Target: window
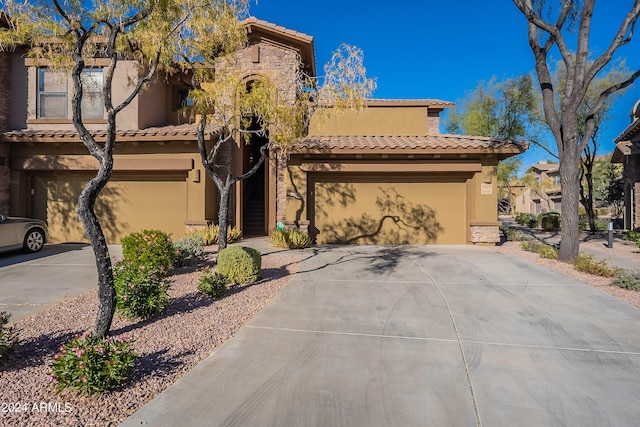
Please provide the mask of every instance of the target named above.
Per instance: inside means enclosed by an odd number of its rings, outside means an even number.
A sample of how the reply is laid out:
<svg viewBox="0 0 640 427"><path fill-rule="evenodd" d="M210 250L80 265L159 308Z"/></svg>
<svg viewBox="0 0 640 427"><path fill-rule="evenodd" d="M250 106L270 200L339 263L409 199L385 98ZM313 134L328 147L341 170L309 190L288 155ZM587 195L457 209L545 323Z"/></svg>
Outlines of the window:
<svg viewBox="0 0 640 427"><path fill-rule="evenodd" d="M68 100L69 92L68 87L69 77L63 72L50 70L44 67L38 69L38 88L37 111L37 118L57 118L68 119ZM81 103L82 117L86 119L102 119L104 115L103 90L104 84L102 68L88 68L82 71L81 78L83 89L83 98Z"/></svg>
<svg viewBox="0 0 640 427"><path fill-rule="evenodd" d="M38 68L38 86L37 109L37 118L67 118L67 78L62 72L51 71L46 68Z"/></svg>
<svg viewBox="0 0 640 427"><path fill-rule="evenodd" d="M556 187L560 187L560 176L558 175L556 175L552 177L553 179L553 186Z"/></svg>
<svg viewBox="0 0 640 427"><path fill-rule="evenodd" d="M83 89L83 96L81 104L82 118L97 119L102 119L104 116L103 89L104 85L103 74L103 69L99 68L87 68L82 71L81 77Z"/></svg>

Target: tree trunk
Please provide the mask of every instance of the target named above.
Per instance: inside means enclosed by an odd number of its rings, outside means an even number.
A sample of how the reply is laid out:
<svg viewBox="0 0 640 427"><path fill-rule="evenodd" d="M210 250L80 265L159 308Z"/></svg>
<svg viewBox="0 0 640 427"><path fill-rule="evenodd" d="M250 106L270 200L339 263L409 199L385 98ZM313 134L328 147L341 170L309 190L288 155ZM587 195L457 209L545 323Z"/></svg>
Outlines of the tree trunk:
<svg viewBox="0 0 640 427"><path fill-rule="evenodd" d="M577 258L579 250L579 215L578 211L580 187L579 172L579 160L578 149L576 141L577 137L577 131L572 136L565 134L563 144L557 144L565 147L561 154L559 169L561 180L562 204L561 227L561 240L559 254L559 260L564 262L573 263Z"/></svg>
<svg viewBox="0 0 640 427"><path fill-rule="evenodd" d="M228 219L229 201L230 191L233 185L228 178L224 185L220 186L219 190L220 192L220 201L218 217L219 231L219 236L218 240L219 248L219 252L227 247L228 233Z"/></svg>
<svg viewBox="0 0 640 427"><path fill-rule="evenodd" d="M110 329L115 309L115 298L116 298L111 260L106 240L94 210L96 199L109 180L112 169L112 164L101 162L98 174L89 182L80 195L78 203L78 214L83 224L86 233L90 240L95 257L98 275L98 290L99 304L94 331L95 336L103 337L107 335Z"/></svg>

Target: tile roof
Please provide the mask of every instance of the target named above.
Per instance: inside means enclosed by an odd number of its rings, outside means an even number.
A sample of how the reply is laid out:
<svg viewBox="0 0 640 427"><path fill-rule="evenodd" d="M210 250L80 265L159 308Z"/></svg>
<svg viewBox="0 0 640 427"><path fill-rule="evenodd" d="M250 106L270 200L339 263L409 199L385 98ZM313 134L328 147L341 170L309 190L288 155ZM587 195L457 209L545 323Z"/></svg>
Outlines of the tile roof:
<svg viewBox="0 0 640 427"><path fill-rule="evenodd" d="M498 151L518 153L523 152L529 147L529 143L510 140L501 140L484 137L446 134L437 134L435 135L407 136L308 136L298 143L291 147L291 152L351 150L362 150L366 151L379 149L405 151L410 150L430 150L435 151L439 150L472 151Z"/></svg>
<svg viewBox="0 0 640 427"><path fill-rule="evenodd" d="M242 25L255 25L281 34L299 39L306 42L313 42L313 37L309 35L275 24L257 18L252 16L242 21Z"/></svg>
<svg viewBox="0 0 640 427"><path fill-rule="evenodd" d="M180 125L158 127L135 130L118 130L116 138L121 141L125 140L146 141L183 140L197 140L197 124L185 124ZM48 130L21 130L4 132L0 134L0 140L18 142L22 141L35 142L45 142L49 141L68 142L79 142L79 137L76 130ZM106 130L90 130L90 133L98 140L104 140L107 134ZM205 132L210 136L215 134L216 128L209 126Z"/></svg>
<svg viewBox="0 0 640 427"><path fill-rule="evenodd" d="M376 99L372 98L370 99L366 99L367 106L423 106L441 108L451 108L455 107L455 103L453 102L435 99Z"/></svg>

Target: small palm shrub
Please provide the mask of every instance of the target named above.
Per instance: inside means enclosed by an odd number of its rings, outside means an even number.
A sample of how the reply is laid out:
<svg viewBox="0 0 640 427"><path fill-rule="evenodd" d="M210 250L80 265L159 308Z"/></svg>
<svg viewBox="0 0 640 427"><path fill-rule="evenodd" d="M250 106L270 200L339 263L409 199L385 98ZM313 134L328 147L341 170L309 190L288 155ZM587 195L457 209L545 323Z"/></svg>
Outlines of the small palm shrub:
<svg viewBox="0 0 640 427"><path fill-rule="evenodd" d="M82 394L95 394L111 389L123 383L128 377L137 357L130 347L131 342L128 337L97 337L87 334L77 336L72 340L62 346L49 366L51 370L50 377L55 384L55 388L58 393L66 388L71 388Z"/></svg>
<svg viewBox="0 0 640 427"><path fill-rule="evenodd" d="M261 262L261 256L260 252L252 248L237 246L224 248L218 255L217 261L218 267L218 272L229 279L229 283L246 284L256 282L260 276Z"/></svg>
<svg viewBox="0 0 640 427"><path fill-rule="evenodd" d="M205 269L202 273L199 281L198 288L200 292L213 298L223 298L227 289L228 281L227 277L218 272L214 272L209 269Z"/></svg>
<svg viewBox="0 0 640 427"><path fill-rule="evenodd" d="M116 293L116 307L118 311L128 318L147 318L161 313L166 307L169 301L168 292L169 286L162 275L155 271L147 268L143 265L137 265L125 260L114 263L114 285Z"/></svg>
<svg viewBox="0 0 640 427"><path fill-rule="evenodd" d="M143 231L130 234L121 239L123 257L127 263L131 263L137 265L143 265L147 269L152 270L161 275L166 276L173 263L176 254L176 250L168 234L158 230L143 230Z"/></svg>
<svg viewBox="0 0 640 427"><path fill-rule="evenodd" d="M590 274L606 277L613 277L621 270L618 268L609 266L606 260L595 261L594 255L580 252L577 259L574 264L576 270Z"/></svg>
<svg viewBox="0 0 640 427"><path fill-rule="evenodd" d="M18 335L13 326L7 326L8 323L11 317L11 314L5 311L1 311L0 314L0 363L3 357L13 349L18 340Z"/></svg>
<svg viewBox="0 0 640 427"><path fill-rule="evenodd" d="M308 233L302 232L297 229L290 229L288 230L277 230L273 231L270 239L273 246L281 248L295 249L308 248L311 244L311 238Z"/></svg>
<svg viewBox="0 0 640 427"><path fill-rule="evenodd" d="M181 267L189 265L192 259L202 254L204 244L202 235L191 234L176 241L173 245L177 252L174 262L174 266Z"/></svg>
<svg viewBox="0 0 640 427"><path fill-rule="evenodd" d="M621 270L614 277L613 284L622 288L633 290L637 291L640 290L640 270L631 271L627 271Z"/></svg>

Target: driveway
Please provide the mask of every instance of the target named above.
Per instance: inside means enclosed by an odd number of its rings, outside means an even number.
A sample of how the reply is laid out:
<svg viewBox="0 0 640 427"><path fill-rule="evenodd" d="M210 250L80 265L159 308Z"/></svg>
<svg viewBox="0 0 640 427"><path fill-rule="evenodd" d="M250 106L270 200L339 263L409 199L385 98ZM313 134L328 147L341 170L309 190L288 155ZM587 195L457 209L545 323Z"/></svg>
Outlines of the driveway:
<svg viewBox="0 0 640 427"><path fill-rule="evenodd" d="M124 422L124 426L486 426L636 426L640 415L640 311L585 284L517 258L483 248L464 246L388 247L333 247L306 249L300 269L284 290L232 338L186 375Z"/></svg>
<svg viewBox="0 0 640 427"><path fill-rule="evenodd" d="M0 311L9 311L12 315L12 322L17 322L25 317L46 309L68 297L76 296L93 289L97 289L97 273L94 255L90 246L86 244L59 244L55 245L46 245L40 252L32 254L25 254L20 252L0 254ZM112 256L120 256L121 252L120 245L110 246L110 252Z"/></svg>

